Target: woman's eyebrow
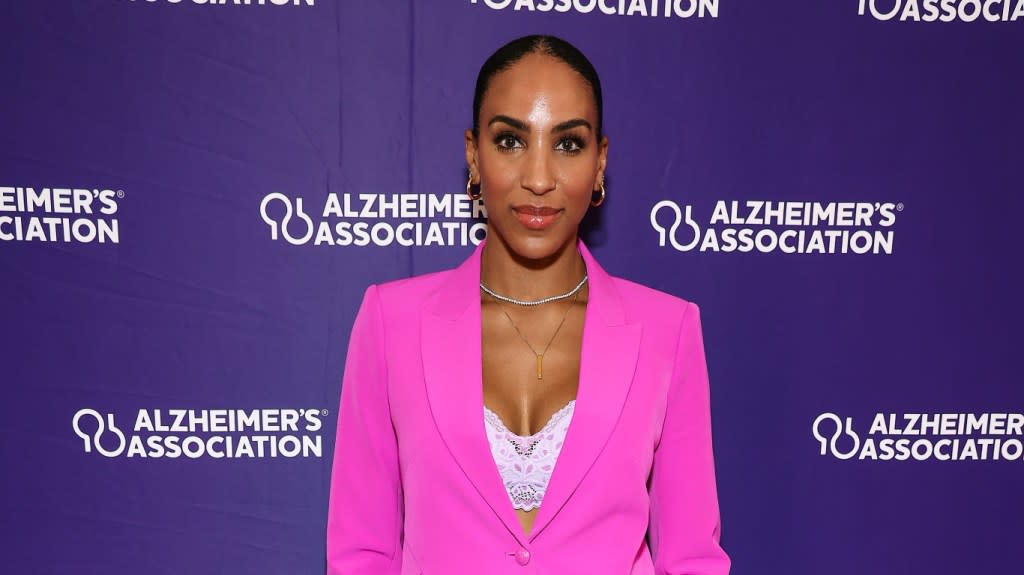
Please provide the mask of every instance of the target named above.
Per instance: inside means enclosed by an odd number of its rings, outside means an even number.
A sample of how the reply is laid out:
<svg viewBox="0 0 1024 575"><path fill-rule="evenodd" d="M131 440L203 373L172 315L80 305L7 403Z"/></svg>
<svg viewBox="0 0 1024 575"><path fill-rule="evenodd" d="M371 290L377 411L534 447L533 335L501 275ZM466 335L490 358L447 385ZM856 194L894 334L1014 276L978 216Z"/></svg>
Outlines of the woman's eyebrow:
<svg viewBox="0 0 1024 575"><path fill-rule="evenodd" d="M530 132L530 126L525 122L509 116L499 114L494 116L488 123L488 126L499 122L507 124L522 131ZM583 126L592 131L592 125L586 120L581 118L577 118L562 122L553 127L552 132L554 133L566 131L579 126Z"/></svg>
<svg viewBox="0 0 1024 575"><path fill-rule="evenodd" d="M525 122L508 116L499 114L494 116L488 123L488 126L500 122L507 124L517 129L528 132L531 130Z"/></svg>
<svg viewBox="0 0 1024 575"><path fill-rule="evenodd" d="M581 118L574 119L563 122L557 125L553 128L552 132L559 132L566 131L579 126L583 126L592 131L592 128L589 122Z"/></svg>

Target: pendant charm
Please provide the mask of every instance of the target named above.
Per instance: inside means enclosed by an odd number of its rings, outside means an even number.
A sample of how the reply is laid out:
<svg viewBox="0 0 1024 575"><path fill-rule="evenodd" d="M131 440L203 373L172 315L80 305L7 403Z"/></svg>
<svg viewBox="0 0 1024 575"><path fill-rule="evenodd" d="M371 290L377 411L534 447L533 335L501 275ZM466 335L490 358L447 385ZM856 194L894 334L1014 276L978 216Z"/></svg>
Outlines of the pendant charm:
<svg viewBox="0 0 1024 575"><path fill-rule="evenodd" d="M543 367L542 369L543 355L538 353L537 358L537 365L536 363L537 371L537 379L540 380L543 378Z"/></svg>

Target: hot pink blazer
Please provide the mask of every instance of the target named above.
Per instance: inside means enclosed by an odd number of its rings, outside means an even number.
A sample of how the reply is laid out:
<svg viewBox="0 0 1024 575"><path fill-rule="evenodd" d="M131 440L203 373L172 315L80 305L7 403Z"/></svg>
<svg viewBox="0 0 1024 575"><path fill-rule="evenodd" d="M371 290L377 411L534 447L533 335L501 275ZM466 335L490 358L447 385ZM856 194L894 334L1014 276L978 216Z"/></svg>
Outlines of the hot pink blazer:
<svg viewBox="0 0 1024 575"><path fill-rule="evenodd" d="M589 296L583 332L579 386L574 416L530 535L524 534L489 449L483 415L479 279L482 244L457 268L371 286L366 291L352 330L343 378L327 520L327 574L332 575L573 575L727 575L731 561L720 546L720 525L711 436L708 379L697 305L610 274L602 269L582 241L577 242L589 274Z"/></svg>

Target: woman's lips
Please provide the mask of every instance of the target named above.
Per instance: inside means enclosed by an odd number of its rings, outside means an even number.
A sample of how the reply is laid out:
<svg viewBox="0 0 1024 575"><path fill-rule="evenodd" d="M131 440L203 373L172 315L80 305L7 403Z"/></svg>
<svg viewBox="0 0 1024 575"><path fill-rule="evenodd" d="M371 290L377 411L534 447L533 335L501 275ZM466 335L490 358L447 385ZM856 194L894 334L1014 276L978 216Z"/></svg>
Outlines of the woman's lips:
<svg viewBox="0 0 1024 575"><path fill-rule="evenodd" d="M563 211L557 208L547 207L521 206L513 208L519 221L527 228L535 230L541 230L546 228L553 224Z"/></svg>

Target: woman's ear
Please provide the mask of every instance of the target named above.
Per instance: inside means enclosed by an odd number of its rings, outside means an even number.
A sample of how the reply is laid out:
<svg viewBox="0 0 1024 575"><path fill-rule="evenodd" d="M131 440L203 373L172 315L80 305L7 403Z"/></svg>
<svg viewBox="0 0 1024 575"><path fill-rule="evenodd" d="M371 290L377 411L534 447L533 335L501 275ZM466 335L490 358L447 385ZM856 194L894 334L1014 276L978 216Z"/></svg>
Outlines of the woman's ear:
<svg viewBox="0 0 1024 575"><path fill-rule="evenodd" d="M607 164L607 153L609 141L607 136L602 136L599 146L598 168L595 182L603 182Z"/></svg>
<svg viewBox="0 0 1024 575"><path fill-rule="evenodd" d="M477 144L471 129L467 129L464 134L465 142L465 153L467 166L469 167L471 178L475 173L479 179L480 171L477 164Z"/></svg>

